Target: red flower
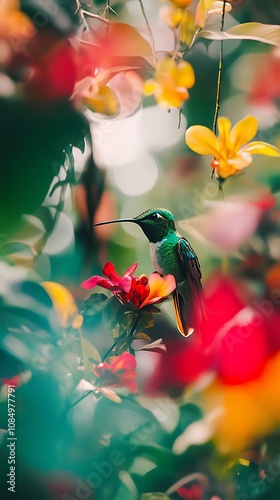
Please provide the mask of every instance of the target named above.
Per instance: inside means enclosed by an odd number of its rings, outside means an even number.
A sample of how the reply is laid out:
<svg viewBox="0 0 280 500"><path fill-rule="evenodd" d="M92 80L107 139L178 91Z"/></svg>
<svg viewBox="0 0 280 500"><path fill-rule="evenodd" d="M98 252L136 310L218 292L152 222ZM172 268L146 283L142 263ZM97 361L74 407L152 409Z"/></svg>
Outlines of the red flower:
<svg viewBox="0 0 280 500"><path fill-rule="evenodd" d="M113 292L122 304L131 303L140 309L148 305L161 302L166 299L171 292L175 289L176 285L175 278L171 275L167 275L162 277L157 273L152 273L149 278L144 275L138 277L132 276L139 263L134 264L127 269L122 277L118 275L112 263L108 262L103 269L103 273L108 279L99 276L95 276L83 282L81 286L86 289L90 289L98 285Z"/></svg>
<svg viewBox="0 0 280 500"><path fill-rule="evenodd" d="M185 500L201 500L203 495L201 487L197 485L193 484L192 486L188 487L182 487L178 488L177 492L180 498L184 499Z"/></svg>
<svg viewBox="0 0 280 500"><path fill-rule="evenodd" d="M123 354L109 358L109 363L103 362L93 366L93 372L100 380L103 386L122 387L127 387L132 394L138 393L138 388L135 379L137 375L135 371L136 367L136 361L134 356L127 352L123 353Z"/></svg>
<svg viewBox="0 0 280 500"><path fill-rule="evenodd" d="M131 278L138 265L138 262L129 267L122 276L117 273L113 264L108 261L103 268L102 272L107 278L107 279L101 276L96 275L83 282L80 286L86 289L91 289L98 285L104 288L112 291L113 293L118 294L124 292L126 293L130 291L131 287L132 278Z"/></svg>

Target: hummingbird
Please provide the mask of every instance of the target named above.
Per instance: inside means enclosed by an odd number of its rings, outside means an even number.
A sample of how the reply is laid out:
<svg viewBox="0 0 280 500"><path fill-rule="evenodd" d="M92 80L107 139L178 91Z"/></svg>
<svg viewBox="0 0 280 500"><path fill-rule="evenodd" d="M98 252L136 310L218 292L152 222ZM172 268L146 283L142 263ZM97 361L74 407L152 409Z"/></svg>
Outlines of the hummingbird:
<svg viewBox="0 0 280 500"><path fill-rule="evenodd" d="M197 256L187 239L180 235L177 230L175 220L173 214L168 210L161 208L152 208L133 218L125 218L95 223L96 226L120 222L129 222L137 224L142 230L148 239L150 244L150 252L151 258L155 271L164 276L171 273L175 278L176 282L176 287L173 293L173 300L177 327L179 331L183 336L188 337L195 329L205 314L202 292L201 278L202 278L199 261Z"/></svg>

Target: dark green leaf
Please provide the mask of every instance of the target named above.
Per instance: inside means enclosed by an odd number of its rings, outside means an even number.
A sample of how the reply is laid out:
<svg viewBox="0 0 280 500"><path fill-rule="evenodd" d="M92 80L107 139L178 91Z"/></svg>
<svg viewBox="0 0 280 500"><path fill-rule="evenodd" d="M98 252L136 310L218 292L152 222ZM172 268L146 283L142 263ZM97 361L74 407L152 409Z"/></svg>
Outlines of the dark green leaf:
<svg viewBox="0 0 280 500"><path fill-rule="evenodd" d="M105 294L101 293L93 293L90 297L83 302L81 304L79 310L80 308L80 313L84 316L91 316L96 314L103 310L106 307L108 298Z"/></svg>

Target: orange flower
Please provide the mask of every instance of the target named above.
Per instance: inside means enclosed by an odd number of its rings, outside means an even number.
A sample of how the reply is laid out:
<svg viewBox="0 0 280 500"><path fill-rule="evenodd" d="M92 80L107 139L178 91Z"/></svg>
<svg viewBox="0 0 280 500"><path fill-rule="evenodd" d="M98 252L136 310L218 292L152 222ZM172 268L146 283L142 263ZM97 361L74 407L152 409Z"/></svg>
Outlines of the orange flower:
<svg viewBox="0 0 280 500"><path fill-rule="evenodd" d="M31 38L35 33L35 28L31 21L25 14L20 11L20 3L16 0L2 0L0 7L0 38L11 37L19 39Z"/></svg>
<svg viewBox="0 0 280 500"><path fill-rule="evenodd" d="M154 94L155 98L159 105L165 108L177 108L181 106L183 102L189 98L189 94L188 89L194 85L195 81L195 75L192 67L188 62L184 61L177 63L172 58L166 58L168 59L161 60L156 63L155 77L146 81L144 85L144 95L150 95Z"/></svg>

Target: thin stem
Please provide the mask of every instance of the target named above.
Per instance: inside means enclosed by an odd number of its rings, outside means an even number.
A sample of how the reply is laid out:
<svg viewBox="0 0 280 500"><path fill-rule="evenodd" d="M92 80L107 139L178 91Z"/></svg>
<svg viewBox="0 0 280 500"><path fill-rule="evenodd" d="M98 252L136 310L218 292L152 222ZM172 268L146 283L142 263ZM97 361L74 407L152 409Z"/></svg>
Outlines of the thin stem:
<svg viewBox="0 0 280 500"><path fill-rule="evenodd" d="M78 399L68 406L67 411L67 412L75 406L84 399L88 396L88 395L93 393L93 390L89 390L87 391L81 395Z"/></svg>
<svg viewBox="0 0 280 500"><path fill-rule="evenodd" d="M147 29L150 37L152 48L153 57L153 61L154 65L156 63L155 48L155 42L152 31L150 27L149 23L145 10L142 0L138 0L139 2L143 17L144 17Z"/></svg>
<svg viewBox="0 0 280 500"><path fill-rule="evenodd" d="M102 358L102 362L104 362L107 357L112 353L117 344L117 341L115 341L113 345L110 347L106 353Z"/></svg>
<svg viewBox="0 0 280 500"><path fill-rule="evenodd" d="M81 4L79 0L76 0L77 10L76 8L76 13L78 12L86 30L89 31L91 31L90 30L89 26L87 22L84 14L85 14L84 10L82 8Z"/></svg>
<svg viewBox="0 0 280 500"><path fill-rule="evenodd" d="M220 106L221 88L222 73L223 67L223 58L224 54L223 52L224 44L222 39L220 42L220 54L218 71L217 84L216 101L214 117L213 124L213 131L216 136L217 134L217 124ZM221 18L220 31L223 31L224 27L225 13L226 4L226 0L223 0L223 7L222 14Z"/></svg>

